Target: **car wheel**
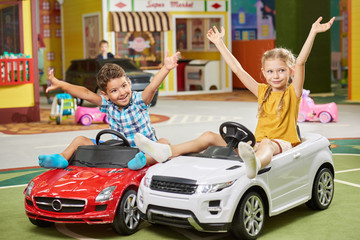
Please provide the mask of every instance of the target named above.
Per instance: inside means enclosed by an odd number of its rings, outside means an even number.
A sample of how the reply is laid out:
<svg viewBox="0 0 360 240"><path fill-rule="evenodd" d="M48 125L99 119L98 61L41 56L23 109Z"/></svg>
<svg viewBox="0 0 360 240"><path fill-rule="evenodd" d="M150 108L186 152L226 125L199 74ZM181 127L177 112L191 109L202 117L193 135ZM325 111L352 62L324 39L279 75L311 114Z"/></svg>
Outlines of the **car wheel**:
<svg viewBox="0 0 360 240"><path fill-rule="evenodd" d="M92 121L92 117L90 115L86 114L82 116L79 121L82 125L87 126L91 125Z"/></svg>
<svg viewBox="0 0 360 240"><path fill-rule="evenodd" d="M332 201L334 193L334 178L332 172L327 168L322 168L317 174L315 178L312 191L312 198L306 203L309 208L316 210L323 210L328 208Z"/></svg>
<svg viewBox="0 0 360 240"><path fill-rule="evenodd" d="M59 125L61 124L61 117L56 117L56 124Z"/></svg>
<svg viewBox="0 0 360 240"><path fill-rule="evenodd" d="M118 207L112 226L115 231L120 234L127 235L128 235L132 234L136 232L139 226L140 222L140 214L138 210L136 200L137 196L137 192L133 190L129 190L127 191L126 191L121 200Z"/></svg>
<svg viewBox="0 0 360 240"><path fill-rule="evenodd" d="M327 112L322 112L321 114L320 112L319 119L321 123L327 123L331 121L332 119L331 115Z"/></svg>
<svg viewBox="0 0 360 240"><path fill-rule="evenodd" d="M306 119L305 114L300 112L298 115L298 117L297 121L300 122L305 122Z"/></svg>
<svg viewBox="0 0 360 240"><path fill-rule="evenodd" d="M262 198L258 193L254 192L248 192L242 200L239 205L234 217L232 224L232 231L236 238L241 239L256 239L260 233L263 227L265 218L265 211L263 202Z"/></svg>
<svg viewBox="0 0 360 240"><path fill-rule="evenodd" d="M54 225L54 223L52 222L50 222L42 220L37 219L29 218L30 222L35 225L39 227L50 227Z"/></svg>

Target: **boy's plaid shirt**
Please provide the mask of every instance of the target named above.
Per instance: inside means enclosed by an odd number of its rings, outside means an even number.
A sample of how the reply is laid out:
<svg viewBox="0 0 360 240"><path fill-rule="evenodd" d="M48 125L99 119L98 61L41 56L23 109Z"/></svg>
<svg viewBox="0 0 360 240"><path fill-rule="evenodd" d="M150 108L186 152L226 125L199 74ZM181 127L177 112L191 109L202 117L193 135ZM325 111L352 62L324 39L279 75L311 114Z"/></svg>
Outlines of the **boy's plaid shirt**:
<svg viewBox="0 0 360 240"><path fill-rule="evenodd" d="M124 107L120 110L118 106L110 101L111 100L107 101L102 95L102 105L99 109L107 115L109 121L109 125L111 129L119 132L123 134L127 139L132 147L136 147L134 140L135 134L139 132L151 140L156 141L155 135L152 130L148 108L151 106L145 104L142 99L141 92L137 92L133 91L132 94L131 99L128 105Z"/></svg>

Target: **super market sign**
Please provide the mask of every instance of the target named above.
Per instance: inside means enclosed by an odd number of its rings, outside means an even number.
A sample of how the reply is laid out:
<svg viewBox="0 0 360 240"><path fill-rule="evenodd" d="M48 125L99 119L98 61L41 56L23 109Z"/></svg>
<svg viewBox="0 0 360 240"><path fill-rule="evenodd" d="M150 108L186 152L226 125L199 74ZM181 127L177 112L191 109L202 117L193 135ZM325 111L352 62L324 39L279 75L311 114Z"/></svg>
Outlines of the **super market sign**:
<svg viewBox="0 0 360 240"><path fill-rule="evenodd" d="M220 12L227 11L227 0L208 0L206 1L202 0L184 1L180 0L176 1L168 0L108 0L109 6L109 11L115 12L118 11L164 11L175 11L198 12Z"/></svg>

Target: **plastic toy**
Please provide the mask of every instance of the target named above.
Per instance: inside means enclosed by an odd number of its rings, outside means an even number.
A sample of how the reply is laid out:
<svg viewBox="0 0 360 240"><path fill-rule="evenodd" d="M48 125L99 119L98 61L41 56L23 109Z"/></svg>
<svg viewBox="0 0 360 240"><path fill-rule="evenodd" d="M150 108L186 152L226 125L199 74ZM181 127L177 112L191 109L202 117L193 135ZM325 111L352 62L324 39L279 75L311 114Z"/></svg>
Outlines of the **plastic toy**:
<svg viewBox="0 0 360 240"><path fill-rule="evenodd" d="M302 98L300 105L299 113L297 122L313 121L317 121L318 120L323 123L327 123L331 121L335 121L335 123L338 119L338 112L337 105L333 102L326 104L315 104L312 98L309 97L310 91L310 90L303 89Z"/></svg>
<svg viewBox="0 0 360 240"><path fill-rule="evenodd" d="M259 171L257 177L251 180L247 177L243 160L234 151L240 141L246 142L251 139L254 144L255 137L248 129L238 123L226 122L220 126L220 134L227 143L225 147L211 146L202 153L176 157L162 163L150 167L141 182L138 191L138 208L142 218L154 224L160 224L195 229L199 231L214 232L232 231L237 239L256 239L260 234L267 216L274 216L305 203L312 209L324 210L328 208L332 201L334 193L334 168L330 146L328 139L318 134L308 133L303 136L301 144L287 151L273 157L269 165Z"/></svg>
<svg viewBox="0 0 360 240"><path fill-rule="evenodd" d="M123 135L118 132L108 129L99 132L96 137L97 145L79 147L69 161L69 166L64 169L55 169L49 170L36 177L30 181L24 192L25 198L25 211L31 223L40 227L48 227L56 223L74 223L101 224L110 223L113 229L120 234L128 235L136 232L140 223L140 217L137 207L137 190L141 180L147 171L148 167L142 169L137 171L133 171L127 168L127 164L140 150L136 148L130 147L129 143ZM101 143L100 139L103 134L115 134L119 139L112 139Z"/></svg>
<svg viewBox="0 0 360 240"><path fill-rule="evenodd" d="M92 122L103 122L107 124L108 124L108 120L106 114L102 112L97 108L84 107L78 106L75 113L75 122L77 123L81 123L81 124L86 126L91 125Z"/></svg>
<svg viewBox="0 0 360 240"><path fill-rule="evenodd" d="M60 93L62 94L58 94L54 97L51 109L50 118L51 120L55 120L57 124L61 124L62 120L67 119L69 116L74 115L77 107L77 103L75 98L72 98L71 94L64 93Z"/></svg>

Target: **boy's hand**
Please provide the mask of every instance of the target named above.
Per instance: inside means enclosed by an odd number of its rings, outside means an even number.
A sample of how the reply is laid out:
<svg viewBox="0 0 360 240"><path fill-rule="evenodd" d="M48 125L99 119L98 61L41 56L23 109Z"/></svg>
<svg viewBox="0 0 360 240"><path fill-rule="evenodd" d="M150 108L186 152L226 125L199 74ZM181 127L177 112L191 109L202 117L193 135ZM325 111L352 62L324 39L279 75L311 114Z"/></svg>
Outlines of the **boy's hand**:
<svg viewBox="0 0 360 240"><path fill-rule="evenodd" d="M312 24L312 28L311 31L312 31L317 34L317 33L324 32L330 29L335 19L335 17L331 18L327 23L322 24L319 22L321 22L323 18L321 17L320 17Z"/></svg>
<svg viewBox="0 0 360 240"><path fill-rule="evenodd" d="M219 32L217 28L215 27L217 26L214 26L208 30L207 36L208 40L209 40L214 44L218 43L223 38L225 34L225 31L223 27L221 27L221 32Z"/></svg>
<svg viewBox="0 0 360 240"><path fill-rule="evenodd" d="M169 57L169 50L167 50L166 53L164 61L164 65L169 71L176 67L177 67L178 63L177 65L178 60L180 57L180 52L176 52L173 56Z"/></svg>
<svg viewBox="0 0 360 240"><path fill-rule="evenodd" d="M61 81L57 79L54 75L54 70L52 69L50 69L48 73L48 78L51 84L46 90L46 92L49 92L57 89L60 88L59 84Z"/></svg>

